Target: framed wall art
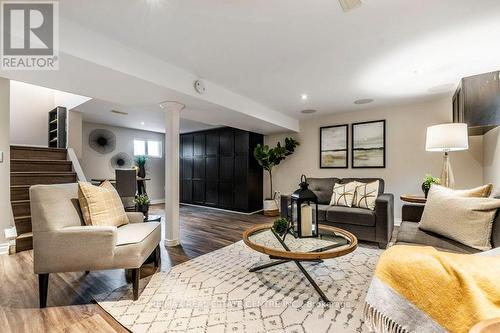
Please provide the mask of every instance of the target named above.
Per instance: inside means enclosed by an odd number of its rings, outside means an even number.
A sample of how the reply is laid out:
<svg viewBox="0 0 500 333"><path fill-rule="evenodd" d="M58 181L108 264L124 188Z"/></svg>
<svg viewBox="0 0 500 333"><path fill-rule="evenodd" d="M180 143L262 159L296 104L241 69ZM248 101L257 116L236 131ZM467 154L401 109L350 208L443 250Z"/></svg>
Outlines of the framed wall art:
<svg viewBox="0 0 500 333"><path fill-rule="evenodd" d="M353 168L385 168L386 152L386 124L385 120L379 120L352 124L352 151L351 155Z"/></svg>
<svg viewBox="0 0 500 333"><path fill-rule="evenodd" d="M340 125L324 127L320 127L320 168L348 168L348 130L349 126L347 125Z"/></svg>

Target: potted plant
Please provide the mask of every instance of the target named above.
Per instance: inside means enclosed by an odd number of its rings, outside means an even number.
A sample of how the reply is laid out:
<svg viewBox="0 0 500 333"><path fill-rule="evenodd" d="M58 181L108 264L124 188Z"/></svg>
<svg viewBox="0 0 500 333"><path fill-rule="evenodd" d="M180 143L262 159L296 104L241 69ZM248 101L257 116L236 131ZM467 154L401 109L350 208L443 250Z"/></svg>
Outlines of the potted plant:
<svg viewBox="0 0 500 333"><path fill-rule="evenodd" d="M438 178L433 177L431 174L426 174L423 180L422 187L422 191L424 192L425 198L427 198L429 190L433 184L440 184L440 179Z"/></svg>
<svg viewBox="0 0 500 333"><path fill-rule="evenodd" d="M288 230L289 228L289 221L285 218L279 218L275 220L273 224L273 231L277 233L278 235L283 237Z"/></svg>
<svg viewBox="0 0 500 333"><path fill-rule="evenodd" d="M273 197L273 186L272 171L274 167L278 165L288 156L292 154L297 146L299 146L299 142L292 138L286 137L283 147L279 141L276 146L277 147L271 148L267 145L257 145L254 150L254 157L262 168L269 173L270 185L270 195L264 201L264 215L269 216L275 216L279 215L279 211L278 206Z"/></svg>
<svg viewBox="0 0 500 333"><path fill-rule="evenodd" d="M135 205L136 203L137 211L138 211L143 213L146 219L148 218L149 204L150 206L150 200L148 196L143 194L144 195L138 195L134 200Z"/></svg>
<svg viewBox="0 0 500 333"><path fill-rule="evenodd" d="M147 161L147 160L146 156L140 155L135 158L135 162L137 167L138 167L138 171L137 176L141 178L145 178L146 174L145 165Z"/></svg>

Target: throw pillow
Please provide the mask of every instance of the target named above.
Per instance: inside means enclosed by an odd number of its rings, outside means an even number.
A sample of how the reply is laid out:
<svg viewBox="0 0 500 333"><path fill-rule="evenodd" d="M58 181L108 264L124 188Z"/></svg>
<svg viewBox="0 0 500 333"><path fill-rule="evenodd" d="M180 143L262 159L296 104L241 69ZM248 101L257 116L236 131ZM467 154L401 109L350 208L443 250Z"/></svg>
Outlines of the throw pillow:
<svg viewBox="0 0 500 333"><path fill-rule="evenodd" d="M130 223L124 209L122 202L117 192L113 186L109 181L105 181L99 187L86 182L79 182L79 186L78 197L84 220L86 225L97 225L116 226L116 227Z"/></svg>
<svg viewBox="0 0 500 333"><path fill-rule="evenodd" d="M421 220L419 224L420 229L436 233L466 245L470 247L484 251L492 248L491 241L492 224L496 214L497 209L500 208L500 200L491 198L468 197L464 197L446 188L439 186L432 186L430 190Z"/></svg>
<svg viewBox="0 0 500 333"><path fill-rule="evenodd" d="M491 194L493 188L493 184L487 184L475 188L463 190L456 190L448 189L450 190L461 196L468 197L489 197Z"/></svg>
<svg viewBox="0 0 500 333"><path fill-rule="evenodd" d="M377 180L370 183L363 183L357 182L353 203L353 207L366 208L366 209L375 210L375 203L378 195L379 187L379 181Z"/></svg>
<svg viewBox="0 0 500 333"><path fill-rule="evenodd" d="M340 184L336 183L334 186L332 196L330 203L331 206L341 206L352 207L353 200L356 188L357 182L351 182L346 184Z"/></svg>

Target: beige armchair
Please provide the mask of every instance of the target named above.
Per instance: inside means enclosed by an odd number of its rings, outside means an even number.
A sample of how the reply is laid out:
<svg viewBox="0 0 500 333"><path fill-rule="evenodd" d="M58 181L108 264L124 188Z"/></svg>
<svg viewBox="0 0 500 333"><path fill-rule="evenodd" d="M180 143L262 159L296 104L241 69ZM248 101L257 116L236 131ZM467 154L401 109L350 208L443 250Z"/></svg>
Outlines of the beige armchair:
<svg viewBox="0 0 500 333"><path fill-rule="evenodd" d="M78 202L78 184L61 184L59 185L38 185L30 187L30 198L32 221L34 257L34 272L39 275L39 286L40 308L46 307L49 273L104 270L109 269L132 269L132 276L134 300L138 299L139 276L139 269L148 257L155 251L155 266L159 265L159 245L161 238L160 223L156 222L143 223L143 213L127 213L130 223L121 227L107 226L88 226L84 225Z"/></svg>

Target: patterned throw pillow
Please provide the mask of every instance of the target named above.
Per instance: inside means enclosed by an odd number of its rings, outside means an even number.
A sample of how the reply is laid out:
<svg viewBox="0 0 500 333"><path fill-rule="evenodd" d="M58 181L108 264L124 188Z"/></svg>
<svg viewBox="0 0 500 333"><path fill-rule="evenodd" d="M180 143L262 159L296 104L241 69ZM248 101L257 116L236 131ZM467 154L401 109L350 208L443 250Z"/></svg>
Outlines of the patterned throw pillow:
<svg viewBox="0 0 500 333"><path fill-rule="evenodd" d="M376 209L375 208L375 202L378 195L379 185L379 180L369 183L363 183L357 182L357 184L353 202L354 207L364 208L372 210Z"/></svg>
<svg viewBox="0 0 500 333"><path fill-rule="evenodd" d="M356 188L357 182L351 182L346 184L336 184L334 185L332 197L330 203L331 206L341 206L352 207L353 200Z"/></svg>
<svg viewBox="0 0 500 333"><path fill-rule="evenodd" d="M86 225L119 226L130 223L124 209L123 204L117 192L113 186L109 181L105 181L99 187L86 182L79 182L79 186L78 197L84 220Z"/></svg>

